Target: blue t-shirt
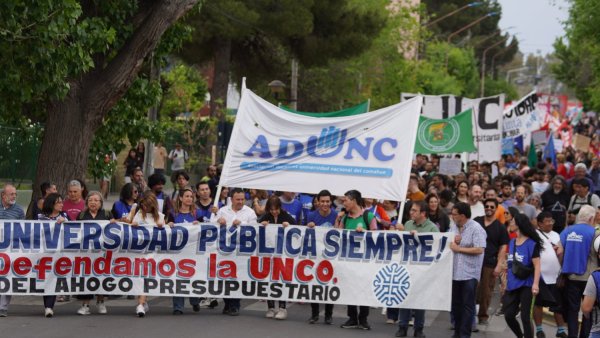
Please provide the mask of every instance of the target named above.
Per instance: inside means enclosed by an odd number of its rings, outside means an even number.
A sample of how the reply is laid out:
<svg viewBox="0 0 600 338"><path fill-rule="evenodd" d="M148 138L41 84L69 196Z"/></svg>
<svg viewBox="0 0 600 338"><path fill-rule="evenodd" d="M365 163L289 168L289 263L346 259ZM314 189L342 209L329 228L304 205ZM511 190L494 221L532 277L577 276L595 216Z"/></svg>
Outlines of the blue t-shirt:
<svg viewBox="0 0 600 338"><path fill-rule="evenodd" d="M316 226L330 227L334 227L335 221L337 217L337 212L333 209L328 216L324 217L320 214L318 210L316 210L309 213L307 218L307 222L305 223L314 222Z"/></svg>
<svg viewBox="0 0 600 338"><path fill-rule="evenodd" d="M295 220L298 225L302 219L302 204L299 200L295 199L294 199L290 202L288 202L281 200L282 206L282 208L290 214Z"/></svg>
<svg viewBox="0 0 600 338"><path fill-rule="evenodd" d="M169 220L176 224L185 223L192 223L195 221L202 221L201 216L202 218L201 211L202 210L196 209L196 214L195 216L190 213L179 213L176 215L172 212L171 211Z"/></svg>
<svg viewBox="0 0 600 338"><path fill-rule="evenodd" d="M129 205L120 200L119 200L115 202L111 211L113 215L114 218L119 219L128 216L132 208L132 205Z"/></svg>
<svg viewBox="0 0 600 338"><path fill-rule="evenodd" d="M199 219L197 219L201 222L210 222L211 212L210 208L211 209L213 205L212 203L207 206L204 206L199 203L197 203L197 212L199 212Z"/></svg>
<svg viewBox="0 0 600 338"><path fill-rule="evenodd" d="M587 271L587 261L590 251L595 232L594 227L586 224L575 224L564 229L560 235L561 243L564 249L562 272L563 273L582 275Z"/></svg>
<svg viewBox="0 0 600 338"><path fill-rule="evenodd" d="M300 202L302 206L302 224L305 225L307 224L308 216L311 211L312 211L313 203L313 196L306 194L299 194L297 198Z"/></svg>
<svg viewBox="0 0 600 338"><path fill-rule="evenodd" d="M539 258L539 248L534 240L529 238L520 245L517 245L513 256L513 249L517 239L512 239L509 244L509 250L507 262L508 262L508 271L507 286L506 290L510 291L524 287L531 287L533 284L534 272L526 279L518 279L512 272L513 259L515 259L528 267L533 267L532 258Z"/></svg>

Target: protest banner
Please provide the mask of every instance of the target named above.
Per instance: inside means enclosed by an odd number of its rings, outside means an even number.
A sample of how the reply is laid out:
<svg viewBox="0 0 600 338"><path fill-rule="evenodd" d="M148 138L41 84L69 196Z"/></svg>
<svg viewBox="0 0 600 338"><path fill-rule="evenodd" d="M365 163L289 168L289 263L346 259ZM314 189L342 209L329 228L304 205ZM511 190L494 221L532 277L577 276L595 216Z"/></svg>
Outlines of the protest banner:
<svg viewBox="0 0 600 338"><path fill-rule="evenodd" d="M460 173L461 173L463 163L461 159L447 158L440 158L439 167L439 172L440 174L449 175L456 175Z"/></svg>
<svg viewBox="0 0 600 338"><path fill-rule="evenodd" d="M19 295L78 295L82 294L252 298L307 302L444 310L450 309L453 256L448 244L453 240L451 233L420 233L415 235L397 231L375 231L359 232L323 227L241 225L237 227L221 227L215 224L177 225L171 227L135 226L104 221L67 222L62 224L51 222L6 220L0 226L0 294Z"/></svg>
<svg viewBox="0 0 600 338"><path fill-rule="evenodd" d="M590 147L591 139L592 138L579 134L575 134L572 139L572 144L574 149L583 151L584 152L588 152Z"/></svg>
<svg viewBox="0 0 600 338"><path fill-rule="evenodd" d="M536 148L543 147L547 142L547 132L544 130L537 130L531 133L531 137Z"/></svg>
<svg viewBox="0 0 600 338"><path fill-rule="evenodd" d="M453 117L446 119L433 119L421 116L417 133L417 141L415 147L415 152L421 154L431 154L456 153L471 152L476 150L475 146L473 142L472 109L469 109Z"/></svg>
<svg viewBox="0 0 600 338"><path fill-rule="evenodd" d="M355 106L344 109L343 110L327 112L306 112L295 110L289 107L285 106L280 106L281 109L298 114L313 117L319 117L323 118L328 117L340 117L344 116L357 115L365 113L369 111L370 103L370 99Z"/></svg>
<svg viewBox="0 0 600 338"><path fill-rule="evenodd" d="M242 97L231 137L220 180L222 186L308 193L316 193L327 188L333 195L342 195L350 189L359 189L364 197L403 201L406 196L422 100L419 98L364 114L348 116L323 118L310 117L284 111L259 97L246 88L242 88Z"/></svg>
<svg viewBox="0 0 600 338"><path fill-rule="evenodd" d="M528 145L529 141L530 133L536 130L540 129L544 116L538 110L537 104L538 98L534 90L503 112L503 138L515 137L523 134L525 138L524 142Z"/></svg>
<svg viewBox="0 0 600 338"><path fill-rule="evenodd" d="M436 119L446 119L470 108L474 109L473 131L474 141L477 151L472 153L468 153L468 160L474 160L492 162L500 159L502 147L502 117L504 106L504 94L495 96L482 98L472 99L451 95L423 95L423 101L422 114L426 117ZM402 93L401 97L402 101L410 99L418 94Z"/></svg>

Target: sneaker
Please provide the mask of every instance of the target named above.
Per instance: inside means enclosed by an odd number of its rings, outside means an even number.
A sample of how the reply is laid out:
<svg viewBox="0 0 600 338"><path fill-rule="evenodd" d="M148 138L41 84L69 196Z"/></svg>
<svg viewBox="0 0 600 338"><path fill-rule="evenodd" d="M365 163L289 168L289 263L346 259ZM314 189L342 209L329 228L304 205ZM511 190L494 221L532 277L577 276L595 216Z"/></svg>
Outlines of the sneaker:
<svg viewBox="0 0 600 338"><path fill-rule="evenodd" d="M98 302L96 305L98 313L101 314L107 314L107 309L104 303L105 302Z"/></svg>
<svg viewBox="0 0 600 338"><path fill-rule="evenodd" d="M269 308L265 316L267 318L275 318L275 316L277 312L274 308Z"/></svg>
<svg viewBox="0 0 600 338"><path fill-rule="evenodd" d="M0 317L7 317L8 315L8 311L6 310L0 310Z"/></svg>
<svg viewBox="0 0 600 338"><path fill-rule="evenodd" d="M222 311L222 314L227 315L229 315L230 311L230 309L228 307L224 307Z"/></svg>
<svg viewBox="0 0 600 338"><path fill-rule="evenodd" d="M66 301L66 297L64 296L57 296L56 301L57 302L64 302Z"/></svg>
<svg viewBox="0 0 600 338"><path fill-rule="evenodd" d="M396 331L395 337L407 337L407 328L405 327L400 327L397 332Z"/></svg>
<svg viewBox="0 0 600 338"><path fill-rule="evenodd" d="M497 311L495 315L498 316L504 316L504 311L502 309L502 305Z"/></svg>
<svg viewBox="0 0 600 338"><path fill-rule="evenodd" d="M229 311L229 315L232 316L239 316L239 314L240 314L238 309L236 308L231 308Z"/></svg>
<svg viewBox="0 0 600 338"><path fill-rule="evenodd" d="M477 328L476 326L472 328L471 331L472 332L477 333L475 332L479 332L478 326Z"/></svg>
<svg viewBox="0 0 600 338"><path fill-rule="evenodd" d="M562 332L557 332L556 335L557 338L568 338L568 334L564 331Z"/></svg>
<svg viewBox="0 0 600 338"><path fill-rule="evenodd" d="M386 324L395 324L395 321L392 319L387 319L386 322Z"/></svg>
<svg viewBox="0 0 600 338"><path fill-rule="evenodd" d="M53 317L53 309L51 308L45 308L45 317L49 318Z"/></svg>
<svg viewBox="0 0 600 338"><path fill-rule="evenodd" d="M353 329L358 327L358 323L353 319L348 319L345 323L340 326L342 328L349 329Z"/></svg>
<svg viewBox="0 0 600 338"><path fill-rule="evenodd" d="M199 312L200 310L200 305L198 304L194 305L192 307L193 312Z"/></svg>
<svg viewBox="0 0 600 338"><path fill-rule="evenodd" d="M147 302L146 302L143 304L144 312L148 312L149 310L149 306Z"/></svg>
<svg viewBox="0 0 600 338"><path fill-rule="evenodd" d="M324 323L327 325L332 325L333 321L332 323L332 317L330 316L326 316L324 320Z"/></svg>
<svg viewBox="0 0 600 338"><path fill-rule="evenodd" d="M208 307L212 309L218 306L219 303L217 299L211 299Z"/></svg>
<svg viewBox="0 0 600 338"><path fill-rule="evenodd" d="M537 331L536 334L536 338L546 338L546 336L544 332L542 331Z"/></svg>
<svg viewBox="0 0 600 338"><path fill-rule="evenodd" d="M275 316L275 319L280 320L285 320L287 317L287 310L284 308L279 308Z"/></svg>
<svg viewBox="0 0 600 338"><path fill-rule="evenodd" d="M139 318L140 317L144 317L145 315L145 306L142 304L138 304L136 307L136 312Z"/></svg>
<svg viewBox="0 0 600 338"><path fill-rule="evenodd" d="M90 310L89 305L83 305L77 310L77 314L82 315L89 315L91 314Z"/></svg>
<svg viewBox="0 0 600 338"><path fill-rule="evenodd" d="M480 319L479 321L479 325L489 325L489 321L484 319Z"/></svg>
<svg viewBox="0 0 600 338"><path fill-rule="evenodd" d="M319 316L311 316L308 322L310 323L308 324L314 324L318 322L319 318Z"/></svg>
<svg viewBox="0 0 600 338"><path fill-rule="evenodd" d="M183 311L179 310L174 310L173 313L173 315L182 315L183 313Z"/></svg>
<svg viewBox="0 0 600 338"><path fill-rule="evenodd" d="M383 307L385 308L382 308L381 314L385 316L386 314L387 316L387 308Z"/></svg>
<svg viewBox="0 0 600 338"><path fill-rule="evenodd" d="M358 327L356 328L363 330L370 330L371 328L367 321L366 320L363 322L359 323Z"/></svg>

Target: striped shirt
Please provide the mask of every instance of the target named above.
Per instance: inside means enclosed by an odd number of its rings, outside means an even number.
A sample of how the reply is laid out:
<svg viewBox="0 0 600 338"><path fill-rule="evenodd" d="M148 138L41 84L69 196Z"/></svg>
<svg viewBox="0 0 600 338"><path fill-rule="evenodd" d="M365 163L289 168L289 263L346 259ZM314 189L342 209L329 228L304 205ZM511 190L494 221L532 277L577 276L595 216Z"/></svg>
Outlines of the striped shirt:
<svg viewBox="0 0 600 338"><path fill-rule="evenodd" d="M12 205L7 208L5 208L3 203L0 203L1 207L0 208L0 219L13 220L17 220L21 219L21 220L25 218L25 215L23 209L18 205L16 203Z"/></svg>
<svg viewBox="0 0 600 338"><path fill-rule="evenodd" d="M480 279L483 262L484 252L480 253L482 254L474 255L459 253L454 253L453 272L453 280L460 281L474 279ZM485 248L487 234L481 225L470 218L463 227L460 233L457 227L453 229L455 233L461 235L460 247L472 248L473 247Z"/></svg>

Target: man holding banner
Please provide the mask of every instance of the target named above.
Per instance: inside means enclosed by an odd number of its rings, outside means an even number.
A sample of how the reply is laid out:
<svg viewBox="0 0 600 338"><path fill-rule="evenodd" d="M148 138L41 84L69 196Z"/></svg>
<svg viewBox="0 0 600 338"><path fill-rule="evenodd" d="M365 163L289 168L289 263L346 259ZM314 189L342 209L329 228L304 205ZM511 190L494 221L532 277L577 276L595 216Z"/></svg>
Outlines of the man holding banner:
<svg viewBox="0 0 600 338"><path fill-rule="evenodd" d="M7 183L1 193L1 200L2 208L0 208L0 218L5 220L14 219L21 220L25 218L24 210L16 203L17 193L15 186ZM0 297L0 317L8 317L8 307L11 300L11 296L2 294Z"/></svg>

